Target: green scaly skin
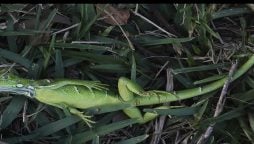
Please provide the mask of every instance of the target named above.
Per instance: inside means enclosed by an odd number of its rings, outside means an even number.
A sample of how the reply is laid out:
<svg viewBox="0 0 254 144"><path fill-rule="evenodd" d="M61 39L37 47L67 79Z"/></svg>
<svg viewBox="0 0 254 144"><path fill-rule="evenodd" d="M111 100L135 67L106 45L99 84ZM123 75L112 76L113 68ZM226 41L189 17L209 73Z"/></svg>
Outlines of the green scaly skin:
<svg viewBox="0 0 254 144"><path fill-rule="evenodd" d="M127 104L131 106L122 110L131 118L136 118L139 123L144 123L149 121L157 117L158 115L154 113L145 113L143 116L137 106L141 106L157 104L182 100L190 98L211 92L223 86L227 78L227 77L204 86L195 88L178 91L172 93L164 91L153 90L149 91L145 91L137 84L127 78L121 77L118 82L118 87L119 95L115 94L106 88L106 85L95 81L72 80L68 79L61 79L52 81L48 80L31 80L18 77L9 73L1 74L0 85L0 92L6 92L24 95L37 100L45 104L51 105L60 108L64 109L68 109L71 113L76 115L83 119L87 123L89 127L94 122L90 120L90 116L85 115L76 109L92 109L90 108L102 109L106 107L113 107L117 105ZM232 81L238 78L248 71L252 67L254 63L254 55L252 55L247 62L238 69L233 76ZM160 108L168 108L165 106L159 107Z"/></svg>

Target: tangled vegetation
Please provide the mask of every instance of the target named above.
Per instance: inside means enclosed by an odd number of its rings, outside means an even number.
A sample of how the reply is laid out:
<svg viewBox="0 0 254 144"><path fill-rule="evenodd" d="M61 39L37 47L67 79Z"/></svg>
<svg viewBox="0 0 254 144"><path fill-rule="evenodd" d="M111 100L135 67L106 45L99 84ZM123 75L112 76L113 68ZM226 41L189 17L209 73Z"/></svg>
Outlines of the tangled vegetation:
<svg viewBox="0 0 254 144"><path fill-rule="evenodd" d="M0 4L0 69L5 69L25 78L34 79L46 79L67 78L87 80L95 80L107 84L117 92L117 82L120 76L124 76L138 83L146 90L157 89L171 92L202 86L225 77L231 78L234 72L254 53L253 16L254 6L250 4L153 4ZM78 118L70 115L61 110L18 95L8 94L1 94L0 101L1 118L0 123L1 141L11 143L95 143L119 143L123 144L148 143L230 143L234 144L247 143L254 143L254 116L253 112L254 76L253 68L233 82L227 81L223 88L197 97L181 101L163 104L171 108L159 113L161 116L155 120L145 124L137 124L132 119L128 119L121 111L115 111L113 107L111 112L103 113L94 115L93 120L97 122L91 129ZM144 111L152 111L155 105L140 107ZM208 132L208 138L201 139ZM220 103L222 96L224 100Z"/></svg>

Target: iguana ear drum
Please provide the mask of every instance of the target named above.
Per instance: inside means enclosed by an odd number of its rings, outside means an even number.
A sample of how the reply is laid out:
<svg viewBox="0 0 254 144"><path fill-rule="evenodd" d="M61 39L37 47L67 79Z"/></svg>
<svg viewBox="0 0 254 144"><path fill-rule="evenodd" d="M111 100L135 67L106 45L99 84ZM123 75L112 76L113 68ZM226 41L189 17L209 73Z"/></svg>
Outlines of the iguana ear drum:
<svg viewBox="0 0 254 144"><path fill-rule="evenodd" d="M31 98L34 98L36 96L35 93L35 88L32 86L28 86L26 90L27 90L27 95L25 95Z"/></svg>

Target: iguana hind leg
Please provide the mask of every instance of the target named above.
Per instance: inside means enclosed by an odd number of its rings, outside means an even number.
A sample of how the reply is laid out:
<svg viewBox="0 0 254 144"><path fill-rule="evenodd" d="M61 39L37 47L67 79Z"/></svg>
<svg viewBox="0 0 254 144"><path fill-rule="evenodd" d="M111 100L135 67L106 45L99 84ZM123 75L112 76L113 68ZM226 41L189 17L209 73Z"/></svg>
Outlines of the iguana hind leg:
<svg viewBox="0 0 254 144"><path fill-rule="evenodd" d="M129 116L130 118L137 119L138 123L142 124L150 121L154 119L160 115L156 113L146 112L142 117L141 111L136 107L130 107L132 108L128 108L123 110L125 114ZM160 109L169 108L166 106L159 106L161 107L156 107L156 109Z"/></svg>
<svg viewBox="0 0 254 144"><path fill-rule="evenodd" d="M134 97L133 93L134 94L135 94L139 96L156 96L157 94L153 91L144 91L142 87L136 83L127 78L123 77L121 77L120 79L119 77L118 86L118 90L121 97L124 101L128 101L133 99Z"/></svg>
<svg viewBox="0 0 254 144"><path fill-rule="evenodd" d="M118 83L118 90L121 97L124 101L130 101L134 99L134 93L139 96L156 96L156 93L153 91L145 92L141 86L140 86L136 83L124 77L120 77ZM159 115L155 113L151 113L147 112L143 116L140 110L136 107L131 107L123 110L125 114L129 116L131 118L137 119L139 123L145 123L156 118ZM160 108L162 107L157 107Z"/></svg>

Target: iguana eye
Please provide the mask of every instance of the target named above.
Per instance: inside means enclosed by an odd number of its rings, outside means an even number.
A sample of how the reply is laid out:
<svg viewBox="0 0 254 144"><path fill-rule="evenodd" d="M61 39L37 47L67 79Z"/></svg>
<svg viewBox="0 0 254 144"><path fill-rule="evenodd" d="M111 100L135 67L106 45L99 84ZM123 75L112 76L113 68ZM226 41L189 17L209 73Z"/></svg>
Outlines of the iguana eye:
<svg viewBox="0 0 254 144"><path fill-rule="evenodd" d="M23 84L18 84L15 86L19 88L23 87Z"/></svg>

